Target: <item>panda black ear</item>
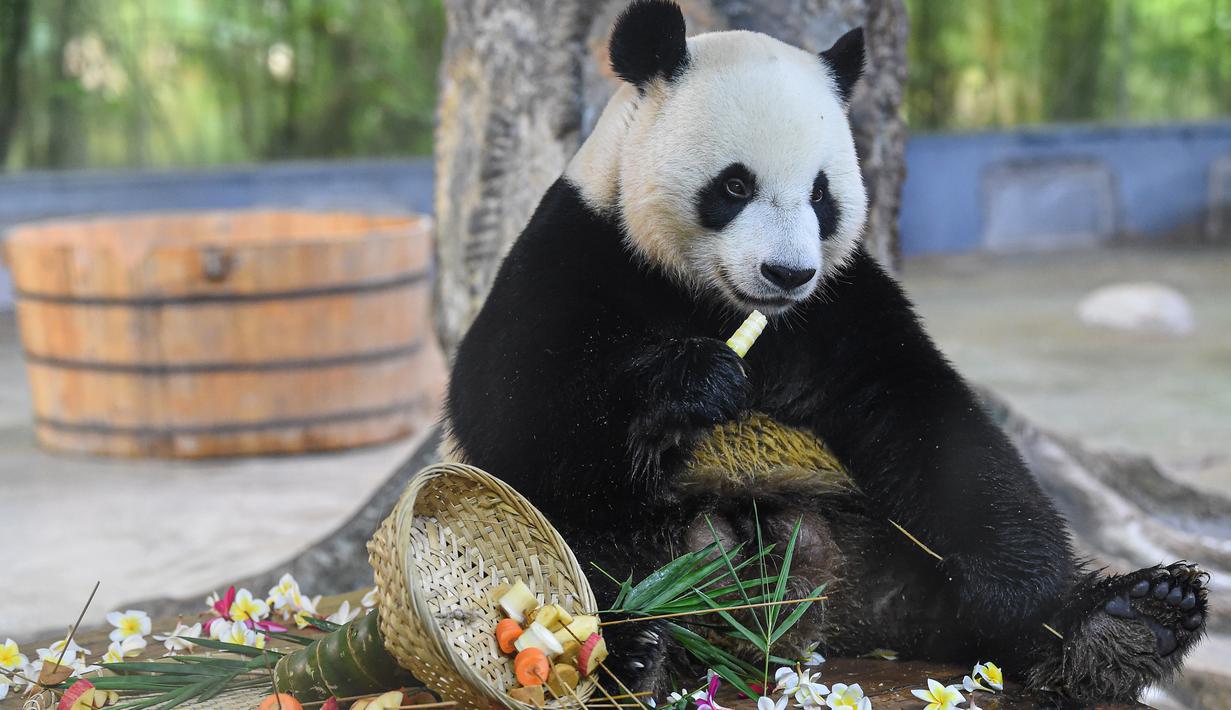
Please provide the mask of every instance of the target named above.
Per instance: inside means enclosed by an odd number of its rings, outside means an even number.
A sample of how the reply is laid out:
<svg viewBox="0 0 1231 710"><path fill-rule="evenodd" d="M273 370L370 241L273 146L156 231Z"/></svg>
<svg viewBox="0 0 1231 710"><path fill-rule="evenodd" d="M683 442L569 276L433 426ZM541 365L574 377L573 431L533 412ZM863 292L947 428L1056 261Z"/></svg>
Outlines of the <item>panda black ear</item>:
<svg viewBox="0 0 1231 710"><path fill-rule="evenodd" d="M840 97L844 103L849 101L853 88L863 74L865 62L865 53L864 32L862 27L857 27L841 36L830 48L820 53L821 58L831 67Z"/></svg>
<svg viewBox="0 0 1231 710"><path fill-rule="evenodd" d="M612 68L618 76L642 89L655 78L671 79L681 74L688 64L684 17L677 4L668 0L635 0L623 12L616 21L610 40L609 52Z"/></svg>

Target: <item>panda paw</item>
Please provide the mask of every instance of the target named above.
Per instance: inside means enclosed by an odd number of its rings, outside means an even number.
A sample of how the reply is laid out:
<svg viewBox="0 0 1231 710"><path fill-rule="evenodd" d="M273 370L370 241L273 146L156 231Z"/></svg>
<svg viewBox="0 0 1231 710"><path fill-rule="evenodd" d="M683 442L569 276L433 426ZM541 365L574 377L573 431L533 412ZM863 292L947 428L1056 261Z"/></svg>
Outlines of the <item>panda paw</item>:
<svg viewBox="0 0 1231 710"><path fill-rule="evenodd" d="M665 627L655 623L640 623L610 627L603 633L610 653L605 664L608 672L599 680L608 693L613 695L626 692L659 691L661 682L667 676L665 672L668 648L668 633Z"/></svg>
<svg viewBox="0 0 1231 710"><path fill-rule="evenodd" d="M737 418L745 406L749 395L749 385L742 359L721 341L713 338L697 337L671 340L638 358L634 365L634 376L639 383L638 404L640 410L631 421L629 442L638 467L655 468L665 452L687 444L694 435L717 424Z"/></svg>
<svg viewBox="0 0 1231 710"><path fill-rule="evenodd" d="M1150 567L1129 574L1102 578L1094 575L1080 583L1056 623L1064 636L1056 648L1046 650L1030 673L1032 685L1057 691L1075 700L1135 700L1147 686L1165 681L1179 671L1184 654L1201 638L1206 622L1208 573L1183 561L1169 565Z"/></svg>
<svg viewBox="0 0 1231 710"><path fill-rule="evenodd" d="M1162 658L1183 650L1200 636L1205 623L1207 596L1206 586L1210 576L1198 567L1180 562L1164 567L1149 568L1118 578L1114 592L1103 606L1103 612L1114 618L1129 621L1135 620L1145 625L1155 637L1155 651Z"/></svg>

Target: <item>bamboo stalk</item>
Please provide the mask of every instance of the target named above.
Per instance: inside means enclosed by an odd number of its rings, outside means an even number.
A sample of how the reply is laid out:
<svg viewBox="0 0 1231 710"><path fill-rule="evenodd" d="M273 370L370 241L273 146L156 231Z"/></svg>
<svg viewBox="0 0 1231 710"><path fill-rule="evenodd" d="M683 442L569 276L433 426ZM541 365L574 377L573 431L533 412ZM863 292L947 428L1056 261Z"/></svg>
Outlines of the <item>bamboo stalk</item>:
<svg viewBox="0 0 1231 710"><path fill-rule="evenodd" d="M910 540L924 551L939 561L943 562L944 558L921 541L896 522L891 519L887 521Z"/></svg>
<svg viewBox="0 0 1231 710"><path fill-rule="evenodd" d="M687 616L701 615L781 605L805 603L826 600L826 595L813 597L721 607L694 611L678 612L640 617L634 617L612 621L600 622L599 626L603 627L629 623L649 621Z"/></svg>

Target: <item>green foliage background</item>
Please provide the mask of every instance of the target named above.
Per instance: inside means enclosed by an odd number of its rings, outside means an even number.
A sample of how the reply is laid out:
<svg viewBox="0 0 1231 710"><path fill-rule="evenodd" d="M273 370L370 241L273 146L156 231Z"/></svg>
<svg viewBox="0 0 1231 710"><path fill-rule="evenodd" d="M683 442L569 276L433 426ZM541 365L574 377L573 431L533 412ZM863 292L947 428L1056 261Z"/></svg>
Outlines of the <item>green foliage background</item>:
<svg viewBox="0 0 1231 710"><path fill-rule="evenodd" d="M913 131L985 129L1054 122L1130 123L1203 120L1231 115L1231 0L905 0L911 17L906 105L907 118Z"/></svg>
<svg viewBox="0 0 1231 710"><path fill-rule="evenodd" d="M444 32L441 0L35 0L30 8L29 33L22 56L19 118L7 159L9 169L204 164L282 159L422 154L430 152L437 70ZM0 38L3 34L4 7L23 0L0 0Z"/></svg>
<svg viewBox="0 0 1231 710"><path fill-rule="evenodd" d="M443 0L0 0L0 169L197 165L284 159L421 155L430 152L438 65L444 32ZM913 131L964 131L1053 122L1124 123L1211 119L1231 115L1231 0L906 0L911 22L905 114Z"/></svg>

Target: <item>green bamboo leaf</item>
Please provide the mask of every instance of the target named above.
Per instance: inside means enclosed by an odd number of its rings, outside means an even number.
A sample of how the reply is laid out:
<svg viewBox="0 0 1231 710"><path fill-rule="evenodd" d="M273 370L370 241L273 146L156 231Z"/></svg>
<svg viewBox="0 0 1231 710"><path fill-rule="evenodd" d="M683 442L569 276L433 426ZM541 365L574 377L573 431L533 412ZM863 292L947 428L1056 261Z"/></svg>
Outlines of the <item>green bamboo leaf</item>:
<svg viewBox="0 0 1231 710"><path fill-rule="evenodd" d="M802 602L795 605L795 609L785 618L780 626L775 630L770 639L771 644L778 640L793 627L808 610L814 602ZM820 595L827 585L821 584L810 593L807 597L815 597Z"/></svg>
<svg viewBox="0 0 1231 710"><path fill-rule="evenodd" d="M185 638L193 643L207 648L234 653L238 655L250 657L259 656L267 652L263 650L249 646L228 643L212 639L202 638ZM278 654L279 658L283 654Z"/></svg>
<svg viewBox="0 0 1231 710"><path fill-rule="evenodd" d="M739 576L735 568L726 552L725 548L721 545L719 536L710 519L707 517L706 522L711 532L718 550L723 560L726 564L730 572L732 578L738 580ZM760 617L753 613L753 618L757 623L760 628L761 633L768 637L766 630L761 626ZM746 604L752 604L745 590L741 590L741 596ZM730 621L735 621L732 617Z"/></svg>
<svg viewBox="0 0 1231 710"><path fill-rule="evenodd" d="M699 561L708 556L709 548L682 555L673 560L652 573L641 582L633 587L626 601L626 608L637 609L643 609L648 608L647 601L660 596L664 590L679 586L676 581L691 568L695 567ZM680 591L688 588L685 584Z"/></svg>
<svg viewBox="0 0 1231 710"><path fill-rule="evenodd" d="M802 522L799 518L793 528L792 533L785 550L773 596L773 601L782 601L786 599L787 588L793 556ZM773 631L779 616L779 607L773 606L766 609L767 626L771 631L771 644L774 637Z"/></svg>
<svg viewBox="0 0 1231 710"><path fill-rule="evenodd" d="M692 631L678 624L668 623L668 629L673 637L695 658L707 666L721 664L734 669L748 677L753 677L760 673L759 669L746 661L714 645L708 640Z"/></svg>
<svg viewBox="0 0 1231 710"><path fill-rule="evenodd" d="M765 635L759 635L749 629L728 612L723 611L717 613L722 618L741 636L746 640L764 653L768 653L767 638ZM698 591L698 595L711 604L714 609L720 606L703 593Z"/></svg>
<svg viewBox="0 0 1231 710"><path fill-rule="evenodd" d="M149 662L126 661L115 663L105 663L99 664L104 668L119 674L151 673L172 675L211 674L219 674L227 672L219 668L212 668L203 664L181 665L165 662Z"/></svg>
<svg viewBox="0 0 1231 710"><path fill-rule="evenodd" d="M678 599L707 580L724 566L720 559L705 562L705 558L709 556L708 553L703 557L698 556L697 563L704 562L702 566L688 570L682 570L680 574L668 584L664 584L658 594L645 601L641 608L657 612L661 604ZM742 546L737 546L732 553L737 555L742 550Z"/></svg>

